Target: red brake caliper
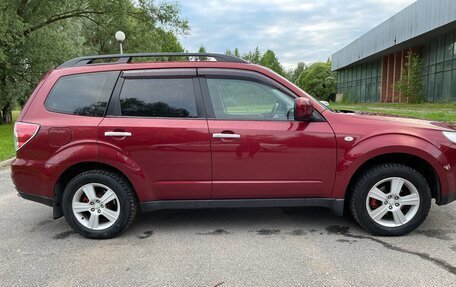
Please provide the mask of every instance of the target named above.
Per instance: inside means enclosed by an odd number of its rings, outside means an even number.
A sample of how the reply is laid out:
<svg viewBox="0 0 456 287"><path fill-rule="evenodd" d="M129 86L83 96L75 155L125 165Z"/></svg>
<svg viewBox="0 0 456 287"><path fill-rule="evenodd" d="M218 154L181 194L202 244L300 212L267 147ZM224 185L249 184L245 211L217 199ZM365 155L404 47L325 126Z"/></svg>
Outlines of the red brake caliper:
<svg viewBox="0 0 456 287"><path fill-rule="evenodd" d="M373 198L370 198L370 204L369 202L370 207L374 210L379 207L377 200Z"/></svg>

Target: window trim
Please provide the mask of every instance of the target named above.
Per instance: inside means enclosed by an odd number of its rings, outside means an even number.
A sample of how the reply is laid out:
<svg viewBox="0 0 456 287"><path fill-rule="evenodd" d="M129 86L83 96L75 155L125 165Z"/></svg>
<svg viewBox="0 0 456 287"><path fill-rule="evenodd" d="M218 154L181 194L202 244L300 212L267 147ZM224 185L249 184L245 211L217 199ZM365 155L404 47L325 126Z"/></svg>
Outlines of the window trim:
<svg viewBox="0 0 456 287"><path fill-rule="evenodd" d="M200 81L205 110L206 110L207 118L212 120L235 121L251 121L274 122L297 122L293 119L283 120L257 119L225 119L216 117L209 91L207 79L230 79L248 81L259 83L278 90L295 99L299 97L289 89L270 78L256 72L233 69L221 69L199 68L198 73ZM312 118L307 122L326 122L326 119L315 109Z"/></svg>
<svg viewBox="0 0 456 287"><path fill-rule="evenodd" d="M196 69L177 68L175 69L151 69L135 70L131 70L123 71L121 77L131 79L157 78L181 77L194 77L198 75Z"/></svg>
<svg viewBox="0 0 456 287"><path fill-rule="evenodd" d="M135 119L139 118L144 119L162 119L185 120L197 120L206 119L206 111L203 102L203 97L201 91L201 87L196 74L196 68L182 69L174 69L159 69L137 70L132 70L122 71L118 81L114 89L105 117L127 118L131 118ZM124 83L126 79L178 79L181 78L185 78L192 79L197 112L197 117L186 118L182 117L156 117L134 116L126 116L121 114L120 96Z"/></svg>
<svg viewBox="0 0 456 287"><path fill-rule="evenodd" d="M83 117L100 118L104 118L108 111L112 98L114 90L118 83L120 76L120 71L103 71L101 72L94 72L80 73L65 75L60 77L54 82L52 87L48 93L43 103L43 106L46 111L58 114L70 115L74 116ZM107 104L104 110L103 115L99 116L89 115L82 115L61 111L51 108L47 106L48 101L51 95L55 89L57 84L62 78L76 76L83 76L90 74L112 74L112 76L114 83L107 99ZM102 90L106 87L103 85ZM106 89L109 90L107 86ZM117 75L114 74L117 73Z"/></svg>

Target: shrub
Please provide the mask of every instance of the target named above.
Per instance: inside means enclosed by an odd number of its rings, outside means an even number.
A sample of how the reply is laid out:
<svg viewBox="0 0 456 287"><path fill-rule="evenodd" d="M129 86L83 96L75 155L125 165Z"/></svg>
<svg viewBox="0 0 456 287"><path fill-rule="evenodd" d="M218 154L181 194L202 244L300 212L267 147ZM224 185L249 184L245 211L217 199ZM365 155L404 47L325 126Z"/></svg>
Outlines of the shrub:
<svg viewBox="0 0 456 287"><path fill-rule="evenodd" d="M425 96L422 76L422 72L423 66L422 61L419 55L409 50L406 57L406 62L400 80L395 83L394 88L401 93L403 97L407 98L407 102L412 103L423 103L425 100Z"/></svg>

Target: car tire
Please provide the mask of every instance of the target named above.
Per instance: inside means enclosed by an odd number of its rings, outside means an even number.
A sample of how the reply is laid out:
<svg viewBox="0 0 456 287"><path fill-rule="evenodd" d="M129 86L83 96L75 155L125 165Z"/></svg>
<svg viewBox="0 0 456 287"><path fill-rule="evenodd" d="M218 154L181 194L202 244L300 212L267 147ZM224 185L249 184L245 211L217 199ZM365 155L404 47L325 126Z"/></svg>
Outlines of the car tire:
<svg viewBox="0 0 456 287"><path fill-rule="evenodd" d="M138 206L134 190L129 182L122 176L116 173L105 170L97 169L84 172L73 178L65 187L62 199L63 212L66 220L71 227L78 233L85 237L95 239L107 239L115 237L125 231L133 221L138 210Z"/></svg>
<svg viewBox="0 0 456 287"><path fill-rule="evenodd" d="M432 197L429 185L424 177L416 170L406 165L394 163L388 163L375 166L368 169L358 178L353 186L350 202L350 209L355 220L366 230L373 235L386 236L397 236L404 235L416 229L426 218L430 209Z"/></svg>

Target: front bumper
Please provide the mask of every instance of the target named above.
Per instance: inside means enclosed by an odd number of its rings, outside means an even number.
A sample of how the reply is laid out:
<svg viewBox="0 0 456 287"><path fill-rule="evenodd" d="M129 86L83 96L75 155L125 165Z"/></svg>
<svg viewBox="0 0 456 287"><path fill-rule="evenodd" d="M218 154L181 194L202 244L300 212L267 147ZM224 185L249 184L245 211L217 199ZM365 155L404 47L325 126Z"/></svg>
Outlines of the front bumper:
<svg viewBox="0 0 456 287"><path fill-rule="evenodd" d="M456 200L456 145L452 145L443 155L441 159L443 159L444 163L444 169L445 171L443 176L441 176L441 181L445 179L445 184L440 184L446 187L441 190L439 201L438 199L437 204L442 205L448 204Z"/></svg>
<svg viewBox="0 0 456 287"><path fill-rule="evenodd" d="M444 195L442 194L440 199L439 202L436 203L439 205L445 205L450 203L456 201L456 192L452 192Z"/></svg>

